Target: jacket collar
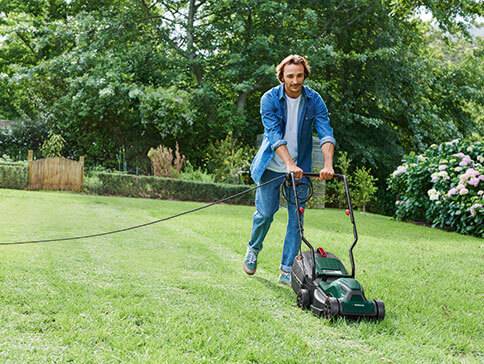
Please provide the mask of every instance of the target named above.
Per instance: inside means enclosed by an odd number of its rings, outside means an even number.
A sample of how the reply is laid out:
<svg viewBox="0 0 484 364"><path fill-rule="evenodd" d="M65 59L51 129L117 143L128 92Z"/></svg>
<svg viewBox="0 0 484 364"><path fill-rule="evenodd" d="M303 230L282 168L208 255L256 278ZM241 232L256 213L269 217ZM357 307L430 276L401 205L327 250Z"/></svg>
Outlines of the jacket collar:
<svg viewBox="0 0 484 364"><path fill-rule="evenodd" d="M278 91L277 89L279 99L285 99L286 95L284 89L284 84L281 83L278 87ZM303 84L302 93L302 94L306 99L309 98L309 95L307 91L307 86L304 86Z"/></svg>

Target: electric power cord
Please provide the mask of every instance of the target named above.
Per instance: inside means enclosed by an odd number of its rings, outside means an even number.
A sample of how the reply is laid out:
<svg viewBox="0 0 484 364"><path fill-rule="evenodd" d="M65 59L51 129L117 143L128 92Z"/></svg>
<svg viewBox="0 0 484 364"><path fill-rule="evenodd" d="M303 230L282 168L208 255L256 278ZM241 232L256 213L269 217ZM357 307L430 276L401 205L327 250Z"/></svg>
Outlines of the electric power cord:
<svg viewBox="0 0 484 364"><path fill-rule="evenodd" d="M255 190L265 185L282 178L286 178L286 175L282 175L248 189L227 197L202 206L160 219L146 223L110 231L92 234L71 237L67 237L48 239L17 241L8 243L6 242L0 242L0 246L34 244L61 241L77 240L114 234L136 229L159 223L181 216L205 209L214 205L222 203Z"/></svg>

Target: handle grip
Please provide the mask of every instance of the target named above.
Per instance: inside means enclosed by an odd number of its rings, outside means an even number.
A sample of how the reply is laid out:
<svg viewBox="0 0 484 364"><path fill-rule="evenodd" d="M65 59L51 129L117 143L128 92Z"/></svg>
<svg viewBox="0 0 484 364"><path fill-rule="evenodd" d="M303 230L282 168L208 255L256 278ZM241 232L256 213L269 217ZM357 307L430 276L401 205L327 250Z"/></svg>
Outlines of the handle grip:
<svg viewBox="0 0 484 364"><path fill-rule="evenodd" d="M319 178L319 173L315 173L305 172L304 171L303 176L310 177ZM335 173L333 177L341 180L344 180L345 176L344 175Z"/></svg>

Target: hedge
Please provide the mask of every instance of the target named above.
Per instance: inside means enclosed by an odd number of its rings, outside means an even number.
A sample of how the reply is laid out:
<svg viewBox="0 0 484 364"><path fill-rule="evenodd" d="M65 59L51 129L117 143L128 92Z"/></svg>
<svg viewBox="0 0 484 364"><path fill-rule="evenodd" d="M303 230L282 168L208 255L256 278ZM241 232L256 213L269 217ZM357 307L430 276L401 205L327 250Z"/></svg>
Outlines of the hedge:
<svg viewBox="0 0 484 364"><path fill-rule="evenodd" d="M86 179L85 190L87 192L106 195L116 195L132 197L154 198L180 200L184 200L206 202L212 202L246 190L251 187L243 185L234 185L215 183L207 183L169 178L149 176L141 176L113 173L96 173ZM226 201L227 203L253 205L255 193L252 191L236 198Z"/></svg>
<svg viewBox="0 0 484 364"><path fill-rule="evenodd" d="M0 162L0 188L23 189L27 188L28 180L28 167L26 163L15 162Z"/></svg>

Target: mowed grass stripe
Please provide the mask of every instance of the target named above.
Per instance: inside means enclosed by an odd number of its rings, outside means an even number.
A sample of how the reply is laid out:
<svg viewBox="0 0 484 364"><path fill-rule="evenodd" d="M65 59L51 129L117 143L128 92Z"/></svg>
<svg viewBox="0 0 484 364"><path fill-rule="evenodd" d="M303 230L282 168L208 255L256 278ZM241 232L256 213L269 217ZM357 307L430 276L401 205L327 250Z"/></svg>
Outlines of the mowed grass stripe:
<svg viewBox="0 0 484 364"><path fill-rule="evenodd" d="M0 281L1 297L0 359L4 361L43 362L61 361L86 362L262 362L266 363L295 362L479 362L482 358L482 312L478 297L482 293L481 240L394 221L372 214L357 214L361 243L356 250L358 277L370 297L385 299L389 316L381 323L330 322L319 320L295 307L295 297L291 290L276 284L286 217L285 209L280 211L268 236L256 276L250 279L241 272L241 262L249 234L253 207L222 205L143 229L94 239L32 246L1 247ZM34 237L52 237L53 233L75 235L108 230L146 222L202 205L197 203L90 196L62 193L0 190L0 240L19 240L18 232ZM341 210L306 211L306 232L311 241L345 257L352 238L350 224Z"/></svg>

